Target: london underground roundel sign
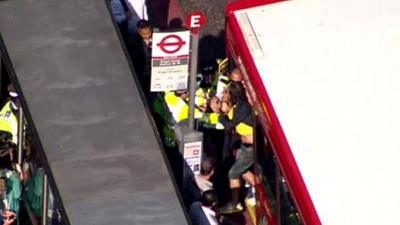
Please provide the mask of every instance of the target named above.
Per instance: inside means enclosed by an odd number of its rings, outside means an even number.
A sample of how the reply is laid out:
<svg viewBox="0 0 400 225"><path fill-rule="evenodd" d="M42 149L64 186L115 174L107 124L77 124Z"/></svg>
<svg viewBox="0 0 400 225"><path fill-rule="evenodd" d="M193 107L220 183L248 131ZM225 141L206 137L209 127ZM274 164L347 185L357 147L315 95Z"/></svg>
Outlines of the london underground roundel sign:
<svg viewBox="0 0 400 225"><path fill-rule="evenodd" d="M177 52L187 43L179 36L174 34L170 34L172 35L165 36L157 45L161 50L162 51L168 54L172 54Z"/></svg>

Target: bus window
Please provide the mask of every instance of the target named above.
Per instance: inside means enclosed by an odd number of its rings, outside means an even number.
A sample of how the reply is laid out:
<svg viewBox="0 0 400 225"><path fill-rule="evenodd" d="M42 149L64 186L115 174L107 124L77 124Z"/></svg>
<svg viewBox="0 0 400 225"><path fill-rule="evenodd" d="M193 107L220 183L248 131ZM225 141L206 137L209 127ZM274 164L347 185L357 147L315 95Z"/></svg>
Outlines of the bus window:
<svg viewBox="0 0 400 225"><path fill-rule="evenodd" d="M294 203L284 177L281 172L275 155L273 146L269 140L268 136L266 136L258 122L256 129L256 159L257 165L255 170L256 176L256 190L258 203L257 204L257 210L259 217L259 221L262 221L265 217L271 224L284 225L302 225L301 217Z"/></svg>

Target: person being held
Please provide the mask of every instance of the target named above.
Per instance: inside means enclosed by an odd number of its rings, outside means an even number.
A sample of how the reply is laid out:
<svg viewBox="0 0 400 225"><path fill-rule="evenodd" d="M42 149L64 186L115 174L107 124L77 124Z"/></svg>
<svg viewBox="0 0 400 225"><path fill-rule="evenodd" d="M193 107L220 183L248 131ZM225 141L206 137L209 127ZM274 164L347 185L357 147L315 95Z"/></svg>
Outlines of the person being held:
<svg viewBox="0 0 400 225"><path fill-rule="evenodd" d="M209 105L211 110L216 113L220 113L227 114L231 107L227 107L228 100L227 99L228 95L226 93L230 83L242 83L242 76L241 72L237 67L230 72L226 72L224 73L228 75L219 76L221 80L221 77L226 77L222 80L218 81L217 87L213 97L210 98L210 102ZM223 125L222 127L220 123L218 123L217 118L213 118L211 122L209 123L215 125L215 129L223 129Z"/></svg>
<svg viewBox="0 0 400 225"><path fill-rule="evenodd" d="M243 178L252 186L254 186L254 176L250 169L254 162L253 137L253 130L252 125L253 121L252 114L252 109L247 100L245 90L241 82L231 82L224 94L223 100L221 103L221 109L225 111L229 110L229 114L225 115L223 114L219 116L219 122L223 125L226 130L231 131L239 135L240 139L240 146L236 153L236 160L229 172L229 184L231 191L231 201L221 208L221 213L233 213L241 211L243 208L239 200L240 186L240 179Z"/></svg>

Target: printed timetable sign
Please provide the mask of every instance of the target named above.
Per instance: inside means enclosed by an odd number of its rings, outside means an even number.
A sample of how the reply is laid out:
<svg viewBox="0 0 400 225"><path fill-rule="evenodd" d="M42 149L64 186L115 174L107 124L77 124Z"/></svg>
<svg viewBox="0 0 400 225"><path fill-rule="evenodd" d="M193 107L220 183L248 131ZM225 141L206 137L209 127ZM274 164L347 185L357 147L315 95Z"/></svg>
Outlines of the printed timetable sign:
<svg viewBox="0 0 400 225"><path fill-rule="evenodd" d="M201 161L202 155L202 143L200 140L199 142L195 142L187 143L184 144L184 153L183 155L186 162L189 167L190 167L194 174L199 174L200 170Z"/></svg>
<svg viewBox="0 0 400 225"><path fill-rule="evenodd" d="M190 42L190 33L187 29L183 31L167 32L154 32L152 38L152 54L151 87L152 92L186 89L188 81L189 52Z"/></svg>

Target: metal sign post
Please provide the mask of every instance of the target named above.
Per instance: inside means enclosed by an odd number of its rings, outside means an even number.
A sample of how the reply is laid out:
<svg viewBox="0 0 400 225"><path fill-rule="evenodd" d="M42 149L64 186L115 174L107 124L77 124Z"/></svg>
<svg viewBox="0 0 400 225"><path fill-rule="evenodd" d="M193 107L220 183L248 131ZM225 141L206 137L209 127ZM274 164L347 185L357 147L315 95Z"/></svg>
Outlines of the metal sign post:
<svg viewBox="0 0 400 225"><path fill-rule="evenodd" d="M204 133L192 130L188 126L182 124L178 124L175 131L177 135L177 141L179 148L184 160L183 170L184 178L189 176L193 173L194 174L199 174L202 157L203 141L203 134Z"/></svg>
<svg viewBox="0 0 400 225"><path fill-rule="evenodd" d="M198 60L198 54L199 34L199 30L205 23L205 17L203 13L199 12L193 12L189 14L186 20L186 25L190 28L191 32L191 53L190 62L189 85L189 126L190 130L194 130L195 97L196 87L196 80Z"/></svg>
<svg viewBox="0 0 400 225"><path fill-rule="evenodd" d="M191 38L191 53L189 83L189 126L190 130L194 130L194 118L195 102L196 82L196 78L198 62L198 52L199 34L197 33L193 33L192 31Z"/></svg>
<svg viewBox="0 0 400 225"><path fill-rule="evenodd" d="M205 24L205 16L201 13L191 13L186 20L187 27L190 28L191 34L191 47L190 62L189 85L189 115L188 124L186 123L176 124L175 129L179 149L183 157L183 181L182 185L184 190L187 184L186 181L190 179L194 174L198 174L200 171L200 167L202 158L203 146L203 133L195 130L194 127L195 92L196 92L196 82L198 54L198 42L199 36L198 32L200 27Z"/></svg>

